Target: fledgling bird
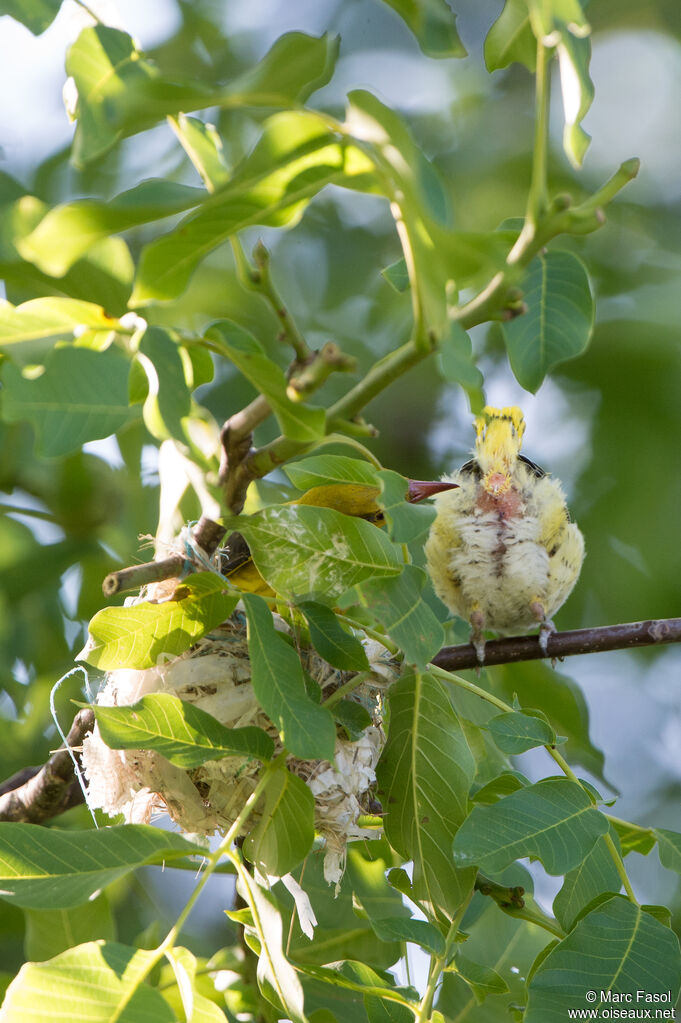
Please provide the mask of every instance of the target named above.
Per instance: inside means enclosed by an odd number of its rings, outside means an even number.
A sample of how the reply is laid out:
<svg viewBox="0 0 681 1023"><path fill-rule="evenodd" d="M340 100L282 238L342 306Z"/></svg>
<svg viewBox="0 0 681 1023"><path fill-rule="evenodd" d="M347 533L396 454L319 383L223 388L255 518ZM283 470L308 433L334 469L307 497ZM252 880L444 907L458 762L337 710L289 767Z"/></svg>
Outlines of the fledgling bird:
<svg viewBox="0 0 681 1023"><path fill-rule="evenodd" d="M515 406L501 409L486 407L475 422L477 436L473 458L445 480L458 484L458 488L441 493L434 499L437 513L425 547L428 569L437 595L453 613L471 622L471 639L481 664L484 660L483 629L489 628L505 634L516 634L540 624L539 642L546 654L548 637L555 629L551 617L563 605L578 579L584 555L584 539L577 525L571 522L561 484L520 453L525 424L521 410Z"/></svg>

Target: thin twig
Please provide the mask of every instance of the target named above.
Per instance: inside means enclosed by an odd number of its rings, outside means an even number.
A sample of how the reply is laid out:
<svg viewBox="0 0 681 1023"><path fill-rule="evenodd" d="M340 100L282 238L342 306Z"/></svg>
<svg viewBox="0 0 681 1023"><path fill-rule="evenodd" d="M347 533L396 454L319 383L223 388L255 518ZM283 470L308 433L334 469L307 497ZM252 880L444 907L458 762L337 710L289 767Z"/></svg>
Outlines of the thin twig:
<svg viewBox="0 0 681 1023"><path fill-rule="evenodd" d="M514 637L488 641L485 645L485 666L548 658L558 659L568 656L681 642L681 618L671 618L552 633L548 636L546 653L540 648L538 635ZM456 671L479 667L476 651L470 643L442 648L433 659L434 664L449 671Z"/></svg>
<svg viewBox="0 0 681 1023"><path fill-rule="evenodd" d="M32 769L34 775L21 783L19 779L26 772L20 772L2 786L3 793L0 797L0 821L39 823L58 815L83 802L84 798L74 772L74 764L68 749L63 747L53 753L42 768ZM78 749L82 746L83 736L94 727L94 712L88 707L77 712L67 738L67 746L74 751L80 763ZM17 783L15 787L9 788L13 781Z"/></svg>
<svg viewBox="0 0 681 1023"><path fill-rule="evenodd" d="M126 590L137 589L144 585L180 576L191 563L191 559L184 555L173 555L164 559L125 568L107 575L102 584L103 592L107 597ZM196 544L209 556L215 552L226 532L224 527L204 515L199 521L192 535Z"/></svg>

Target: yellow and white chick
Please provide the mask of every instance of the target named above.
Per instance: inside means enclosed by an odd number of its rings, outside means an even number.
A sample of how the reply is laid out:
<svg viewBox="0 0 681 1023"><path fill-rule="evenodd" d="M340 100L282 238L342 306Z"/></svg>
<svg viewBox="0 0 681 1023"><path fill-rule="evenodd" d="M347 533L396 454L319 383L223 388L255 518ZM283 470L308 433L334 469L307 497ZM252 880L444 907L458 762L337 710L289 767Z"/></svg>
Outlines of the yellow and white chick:
<svg viewBox="0 0 681 1023"><path fill-rule="evenodd" d="M471 622L471 639L481 664L484 660L484 640L481 630L488 628L507 634L519 633L539 623L541 648L546 652L548 637L555 629L551 619L570 594L578 578L584 555L584 539L578 527L571 522L561 484L520 453L525 424L521 410L515 406L501 409L486 407L475 421L477 436L473 458L446 480L459 486L435 497L436 515L425 547L428 569L437 595L453 613Z"/></svg>

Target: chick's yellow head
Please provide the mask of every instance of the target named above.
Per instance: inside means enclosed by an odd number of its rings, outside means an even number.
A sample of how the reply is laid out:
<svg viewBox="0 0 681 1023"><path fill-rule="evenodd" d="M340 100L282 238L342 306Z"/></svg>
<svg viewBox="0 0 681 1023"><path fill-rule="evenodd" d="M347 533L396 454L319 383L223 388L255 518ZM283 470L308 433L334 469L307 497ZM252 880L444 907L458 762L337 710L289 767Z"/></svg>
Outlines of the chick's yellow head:
<svg viewBox="0 0 681 1023"><path fill-rule="evenodd" d="M476 436L475 455L483 475L482 486L492 495L501 495L511 487L511 476L517 457L520 452L525 425L522 411L517 407L509 407L498 409L486 406L481 415L475 419Z"/></svg>

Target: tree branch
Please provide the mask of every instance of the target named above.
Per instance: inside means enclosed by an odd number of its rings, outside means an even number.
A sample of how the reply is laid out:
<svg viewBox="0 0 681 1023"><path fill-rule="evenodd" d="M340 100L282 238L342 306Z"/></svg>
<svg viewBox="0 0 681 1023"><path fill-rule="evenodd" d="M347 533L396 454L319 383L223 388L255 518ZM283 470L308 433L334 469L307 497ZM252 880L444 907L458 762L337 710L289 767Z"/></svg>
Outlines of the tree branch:
<svg viewBox="0 0 681 1023"><path fill-rule="evenodd" d="M42 768L25 769L3 784L0 790L0 821L26 822L39 824L83 802L84 798L75 774L73 761L67 748L63 747L53 753ZM88 707L77 712L67 738L67 746L74 751L80 765L79 749L86 733L94 728L94 712ZM27 770L34 771L33 776L24 781Z"/></svg>
<svg viewBox="0 0 681 1023"><path fill-rule="evenodd" d="M567 656L681 642L681 618L671 618L552 633L547 638L547 656L552 659L561 659ZM546 658L536 635L490 640L485 645L485 667L502 664ZM442 648L433 659L433 664L449 671L480 667L474 647L470 643Z"/></svg>
<svg viewBox="0 0 681 1023"><path fill-rule="evenodd" d="M191 558L181 553L164 559L130 567L111 573L104 578L102 585L103 593L108 597L125 590L138 589L144 585L179 576L184 572ZM203 515L192 534L194 541L209 558L215 552L226 532L226 528Z"/></svg>

